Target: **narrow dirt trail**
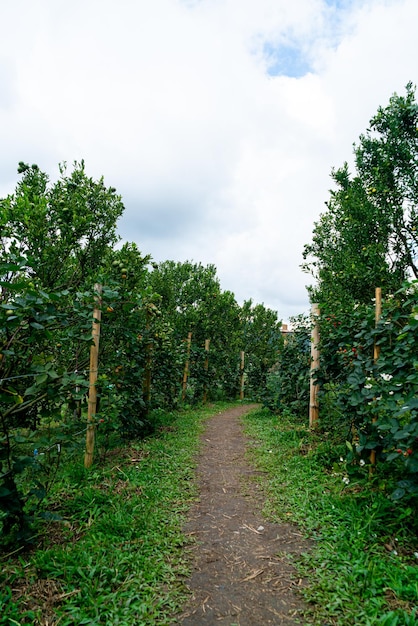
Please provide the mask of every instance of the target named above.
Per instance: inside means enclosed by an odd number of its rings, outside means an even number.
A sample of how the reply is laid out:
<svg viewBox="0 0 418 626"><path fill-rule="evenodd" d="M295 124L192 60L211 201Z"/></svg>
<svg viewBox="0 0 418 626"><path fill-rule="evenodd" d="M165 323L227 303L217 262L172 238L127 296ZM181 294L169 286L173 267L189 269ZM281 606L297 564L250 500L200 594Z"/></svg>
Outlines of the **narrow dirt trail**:
<svg viewBox="0 0 418 626"><path fill-rule="evenodd" d="M272 524L263 519L261 491L258 482L262 481L262 474L250 466L246 457L246 447L249 443L244 434L240 417L253 408L253 404L230 409L215 416L208 421L198 462L198 476L200 487L200 500L191 510L185 531L196 538L193 573L188 585L192 593L191 601L177 621L184 626L209 626L213 625L234 626L292 625L301 623L300 616L305 605L297 591L302 582L295 577L295 572L288 559L289 554L299 554L309 549L309 545L295 526L288 524Z"/></svg>

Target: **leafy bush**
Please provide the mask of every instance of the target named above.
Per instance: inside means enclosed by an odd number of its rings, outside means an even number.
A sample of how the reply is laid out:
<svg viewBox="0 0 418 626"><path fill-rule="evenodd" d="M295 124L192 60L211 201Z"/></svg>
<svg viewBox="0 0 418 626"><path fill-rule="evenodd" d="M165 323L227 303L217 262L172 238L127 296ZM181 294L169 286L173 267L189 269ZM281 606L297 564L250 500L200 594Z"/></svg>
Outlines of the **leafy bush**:
<svg viewBox="0 0 418 626"><path fill-rule="evenodd" d="M326 310L321 313L320 332L321 366L315 377L320 386L321 415L327 420L333 421L335 430L341 424L341 435L345 431L354 446L351 460L354 466L360 462L369 464L371 450L375 453L379 472L384 475L392 489L392 498L397 499L407 496L415 499L418 495L418 363L416 358L418 347L418 281L413 281L403 286L393 297L386 298L380 321L375 324L373 304L360 306L348 315L343 311L330 315ZM374 345L380 350L378 358L374 358Z"/></svg>
<svg viewBox="0 0 418 626"><path fill-rule="evenodd" d="M307 417L309 405L310 361L310 346L311 323L305 315L291 319L292 330L282 342L279 353L277 362L267 375L266 386L262 398L264 406L273 411L289 410L302 418Z"/></svg>

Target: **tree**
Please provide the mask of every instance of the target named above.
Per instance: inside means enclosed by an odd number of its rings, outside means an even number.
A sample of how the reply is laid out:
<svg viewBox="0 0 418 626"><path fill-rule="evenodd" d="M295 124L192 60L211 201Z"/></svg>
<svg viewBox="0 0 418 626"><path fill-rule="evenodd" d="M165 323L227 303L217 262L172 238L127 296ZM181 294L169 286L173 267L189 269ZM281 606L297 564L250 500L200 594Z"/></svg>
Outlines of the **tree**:
<svg viewBox="0 0 418 626"><path fill-rule="evenodd" d="M400 284L411 275L418 276L417 262L418 142L418 107L415 102L413 85L409 83L406 88L406 96L393 95L387 108L380 108L370 122L370 128L360 138L359 145L354 149L356 174L352 177L347 164L331 173L337 188L331 191L326 210L315 224L312 242L305 246L303 254L305 262L302 267L316 278L317 284L311 291L312 300L334 302L346 301L350 306L354 302L369 302L373 295L375 286L380 286L388 293L396 291Z"/></svg>
<svg viewBox="0 0 418 626"><path fill-rule="evenodd" d="M259 398L265 389L268 374L272 367L277 363L279 350L283 342L281 334L281 322L278 321L277 312L267 308L262 304L253 305L252 299L244 302L241 308L242 347L246 355L247 390L254 398Z"/></svg>
<svg viewBox="0 0 418 626"><path fill-rule="evenodd" d="M389 263L394 272L399 271L405 276L410 273L418 279L418 268L416 260L417 250L418 163L418 106L415 101L415 89L410 82L406 87L406 96L402 97L394 94L386 108L379 108L377 113L370 122L370 129L360 137L360 144L355 152L357 169L370 198L371 204L377 209L386 232Z"/></svg>
<svg viewBox="0 0 418 626"><path fill-rule="evenodd" d="M23 175L16 188L15 193L0 201L0 211L2 223L2 237L0 243L0 256L4 261L12 256L28 258L30 267L30 277L41 287L48 290L61 289L65 287L77 287L86 282L88 276L97 271L98 267L108 248L117 241L116 224L124 208L120 197L112 187L106 188L102 179L96 182L85 174L84 161L74 163L73 171L67 175L66 164L60 165L60 178L52 185L48 176L35 165L19 164L18 172Z"/></svg>
<svg viewBox="0 0 418 626"><path fill-rule="evenodd" d="M178 344L184 343L188 333L192 332L193 339L191 359L191 381L195 386L195 398L201 400L203 387L209 383L213 388L215 381L222 393L232 395L236 392L238 376L237 371L239 356L239 336L240 322L239 307L233 294L227 291L222 293L214 265L205 266L187 261L183 263L177 263L173 261L166 261L156 266L150 274L149 281L153 291L161 296L159 305L164 319L169 325ZM211 341L208 373L204 374L203 364L205 357L204 345L207 338Z"/></svg>

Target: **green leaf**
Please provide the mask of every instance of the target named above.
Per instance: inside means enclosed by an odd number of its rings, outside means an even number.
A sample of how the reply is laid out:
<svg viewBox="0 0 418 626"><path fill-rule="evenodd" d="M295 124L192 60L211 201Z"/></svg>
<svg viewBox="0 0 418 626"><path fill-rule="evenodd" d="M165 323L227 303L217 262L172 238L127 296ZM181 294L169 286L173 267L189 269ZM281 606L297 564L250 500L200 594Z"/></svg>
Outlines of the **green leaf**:
<svg viewBox="0 0 418 626"><path fill-rule="evenodd" d="M414 473L418 472L418 458L414 457L415 456L412 456L408 457L405 464L407 468L410 472Z"/></svg>
<svg viewBox="0 0 418 626"><path fill-rule="evenodd" d="M409 411L407 410L418 408L418 398L412 398L411 400L407 401L407 403L403 406L401 410L404 411Z"/></svg>
<svg viewBox="0 0 418 626"><path fill-rule="evenodd" d="M48 374L44 373L45 374L41 374L35 377L35 383L38 387L39 386L45 383L48 379Z"/></svg>
<svg viewBox="0 0 418 626"><path fill-rule="evenodd" d="M393 453L389 453L386 457L386 462L391 462L394 460L398 459L402 456L400 453L396 452L391 452Z"/></svg>
<svg viewBox="0 0 418 626"><path fill-rule="evenodd" d="M39 392L39 390L36 384L26 388L24 395L26 396L33 395Z"/></svg>
<svg viewBox="0 0 418 626"><path fill-rule="evenodd" d="M391 499L395 501L398 500L399 500L404 497L406 493L405 489L399 487L393 491L391 495Z"/></svg>
<svg viewBox="0 0 418 626"><path fill-rule="evenodd" d="M37 330L44 330L44 326L36 322L31 322L30 325L33 328Z"/></svg>

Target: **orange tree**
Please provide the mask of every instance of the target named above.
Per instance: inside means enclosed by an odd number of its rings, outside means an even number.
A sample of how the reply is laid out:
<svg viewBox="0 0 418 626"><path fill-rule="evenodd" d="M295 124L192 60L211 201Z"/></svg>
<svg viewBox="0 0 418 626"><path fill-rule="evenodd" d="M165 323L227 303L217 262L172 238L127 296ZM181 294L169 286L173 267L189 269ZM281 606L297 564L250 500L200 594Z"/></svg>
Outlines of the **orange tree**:
<svg viewBox="0 0 418 626"><path fill-rule="evenodd" d="M372 450L374 451L377 465L375 475L389 489L393 499L407 497L415 500L418 496L418 372L416 365L418 316L418 285L416 281L406 284L392 296L384 301L381 319L376 326L373 304L359 306L353 311L333 308L332 312L324 308L320 317L321 349L321 366L315 376L320 386L321 426L339 440L344 447L346 441L350 442L347 467L349 474L357 478L368 476ZM379 357L375 358L375 345L380 349Z"/></svg>
<svg viewBox="0 0 418 626"><path fill-rule="evenodd" d="M309 403L309 377L311 341L310 343L311 327L310 319L305 316L301 315L291 318L291 331L279 339L277 357L275 362L267 373L265 385L262 395L263 404L273 412L289 411L306 421L308 417Z"/></svg>
<svg viewBox="0 0 418 626"><path fill-rule="evenodd" d="M394 94L386 108L380 108L354 150L355 162L355 176L349 173L347 164L331 173L337 189L332 190L326 210L314 226L312 242L305 246L303 267L317 278L317 284L312 290L312 301L323 303L345 302L349 304L364 302L368 303L373 296L375 286L381 286L384 293L394 293L403 282L411 276L418 278L418 272L416 259L418 243L418 216L417 212L418 194L417 178L418 162L418 106L415 101L415 89L408 83L405 97Z"/></svg>
<svg viewBox="0 0 418 626"><path fill-rule="evenodd" d="M42 355L50 370L77 373L88 369L88 353L91 331L88 327L88 319L91 315L91 293L93 286L103 269L103 263L110 247L117 241L116 223L123 210L123 205L114 188L106 188L102 180L94 181L85 174L83 162L74 164L73 172L67 174L65 165L60 167L61 177L52 185L48 176L35 165L30 166L20 162L18 171L22 175L14 193L0 201L2 236L0 242L0 261L2 265L0 295L0 301L3 311L14 311L16 315L10 315L3 330L3 351L8 377L27 374L33 364L40 360ZM44 305L46 316L50 300L54 305L54 314L59 318L53 332L46 332L41 345L35 331L43 331L42 319L38 319ZM31 423L36 424L38 404L33 400L31 407ZM24 337L20 348L11 355L9 346L17 344L19 337ZM39 308L38 312L30 310L31 303ZM31 387L30 376L22 382ZM57 407L64 401L61 397L57 397Z"/></svg>
<svg viewBox="0 0 418 626"><path fill-rule="evenodd" d="M149 283L153 291L160 295L159 308L165 325L162 330L163 338L170 341L175 367L170 367L166 361L162 367L156 366L155 377L162 376L171 387L179 390L186 358L186 340L189 332L193 333L190 359L190 379L188 388L189 400L200 401L202 397L204 388L210 388L212 397L235 397L238 389L239 338L240 324L239 307L232 293L221 289L214 265L205 266L189 262L179 263L167 261L155 266L149 277ZM209 366L206 372L205 367L205 339L210 339Z"/></svg>
<svg viewBox="0 0 418 626"><path fill-rule="evenodd" d="M245 370L247 375L246 388L246 393L256 400L260 400L265 394L267 378L273 366L277 364L279 352L283 345L283 340L281 334L281 324L278 320L277 312L270 309L261 304L254 305L252 301L248 300L243 303L240 313L241 323L241 344L246 356L245 363Z"/></svg>
<svg viewBox="0 0 418 626"><path fill-rule="evenodd" d="M416 288L410 277L418 278L417 261L417 229L418 109L413 85L408 83L405 96L393 95L387 107L380 107L354 149L355 175L350 174L346 165L332 173L337 188L332 191L327 208L315 225L312 242L304 249L305 267L318 281L310 295L320 306L321 365L316 377L321 387L321 418L325 428L338 432L339 441L349 440L354 428L355 437L349 453L349 470L360 474L366 471L371 450L375 450L380 474L387 472L386 481L393 486L393 497L417 496L416 439L417 435L415 343ZM382 320L375 329L372 300L376 286L381 286L385 304ZM373 356L373 346L375 342L381 345L381 355L375 363Z"/></svg>
<svg viewBox="0 0 418 626"><path fill-rule="evenodd" d="M55 183L51 183L48 176L35 165L19 164L19 171L22 175L14 193L1 201L1 215L2 233L0 254L4 260L10 255L25 256L29 263L28 276L36 286L47 290L76 288L93 283L108 247L112 247L117 242L116 224L124 209L121 199L114 188L105 186L103 180L95 181L86 175L84 162L75 163L72 171L68 174L65 164L60 166L60 177Z"/></svg>
<svg viewBox="0 0 418 626"><path fill-rule="evenodd" d="M57 422L66 427L59 432L57 446L53 446L58 461L62 443L67 433L79 429L78 414L71 411L85 396L88 377L88 359L91 336L92 287L102 267L103 260L109 248L116 240L116 221L124 207L113 188L105 188L102 180L96 182L86 176L83 163L75 165L69 176L63 166L58 182L51 184L47 175L36 166L19 163L19 172L22 176L14 193L0 201L1 240L0 245L0 415L1 423L0 448L1 473L0 504L4 519L4 530L9 531L15 523L22 534L27 529L28 499L42 497L51 478L50 465L45 461L42 476L40 458L34 458L33 449L42 441L45 449L52 450L50 445L38 437L37 444L33 443L35 430L41 425L40 436L50 431L45 426ZM36 480L24 497L18 490L19 475L38 469Z"/></svg>
<svg viewBox="0 0 418 626"><path fill-rule="evenodd" d="M86 390L86 377L74 367L76 359L84 360L91 337L91 318L86 313L85 294L80 294L73 302L70 314L61 304L68 298L68 290L48 292L41 289L35 289L27 282L27 274L30 268L21 257L12 262L0 263L0 271L2 275L14 273L14 281L1 281L7 292L7 300L3 300L0 306L0 461L1 465L0 484L0 509L3 513L3 530L6 535L16 523L22 538L27 535L32 508L23 507L27 500L36 501L42 499L46 493L55 466L59 461L61 446L75 430L71 424L57 430L57 446L51 447L46 425L61 420L63 407L79 400ZM29 471L41 470L40 464L33 451L41 443L49 452L47 462L43 466L44 472L36 471L36 479L23 496L18 489L18 477ZM70 362L63 361L61 354L73 354ZM35 438L36 431L43 424L43 436Z"/></svg>

